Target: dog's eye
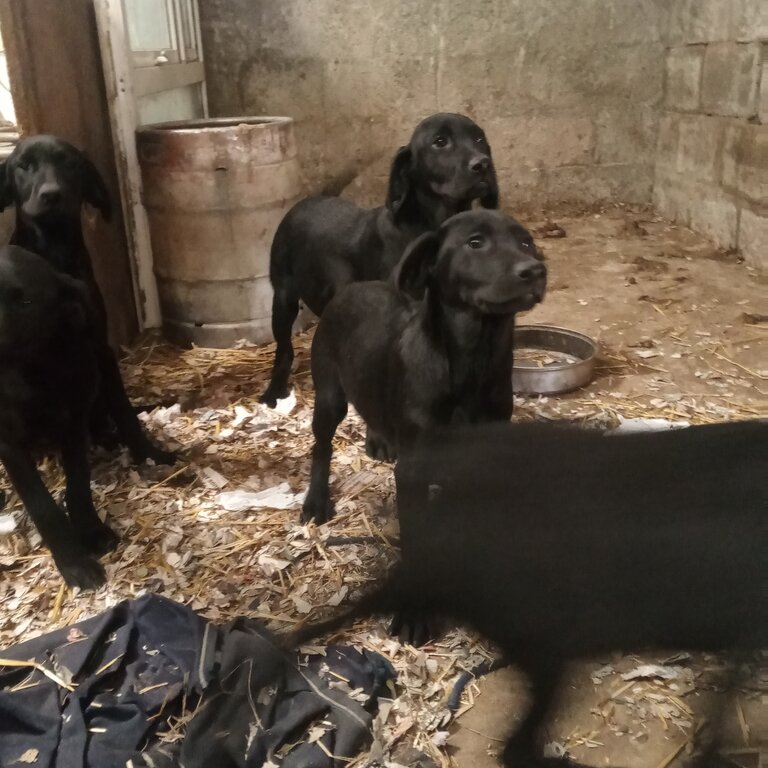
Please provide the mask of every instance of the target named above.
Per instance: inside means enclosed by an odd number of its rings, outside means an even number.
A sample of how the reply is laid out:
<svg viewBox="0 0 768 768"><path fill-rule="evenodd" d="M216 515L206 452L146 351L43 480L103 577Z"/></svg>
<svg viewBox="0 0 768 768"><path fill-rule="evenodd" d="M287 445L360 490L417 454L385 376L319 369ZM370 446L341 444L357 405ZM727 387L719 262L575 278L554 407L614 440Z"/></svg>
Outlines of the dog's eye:
<svg viewBox="0 0 768 768"><path fill-rule="evenodd" d="M432 146L438 148L443 148L447 146L449 141L448 137L443 135L439 135L432 141Z"/></svg>
<svg viewBox="0 0 768 768"><path fill-rule="evenodd" d="M475 139L475 143L478 144L485 144L486 142L486 140L484 136L480 136Z"/></svg>
<svg viewBox="0 0 768 768"><path fill-rule="evenodd" d="M470 248L477 249L481 248L484 244L485 240L482 236L478 235L472 235L467 242Z"/></svg>

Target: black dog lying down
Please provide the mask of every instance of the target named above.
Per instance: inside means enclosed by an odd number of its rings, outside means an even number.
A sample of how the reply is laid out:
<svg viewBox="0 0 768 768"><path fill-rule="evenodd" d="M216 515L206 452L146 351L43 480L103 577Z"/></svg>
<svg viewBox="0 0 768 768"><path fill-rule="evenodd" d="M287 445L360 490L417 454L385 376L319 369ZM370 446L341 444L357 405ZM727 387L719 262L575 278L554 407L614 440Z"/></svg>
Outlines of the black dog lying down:
<svg viewBox="0 0 768 768"><path fill-rule="evenodd" d="M98 519L91 496L87 446L88 419L99 385L93 314L85 285L57 271L41 257L12 245L0 250L0 459L67 584L83 588L96 588L104 582L104 570L95 558L114 548L118 539L112 530ZM59 452L66 477L66 501L68 517L59 509L44 485L35 465L35 454L48 449Z"/></svg>
<svg viewBox="0 0 768 768"><path fill-rule="evenodd" d="M505 746L505 766L538 765L535 737L546 717L566 660L618 650L671 649L746 651L768 647L768 421L695 427L664 433L614 436L542 425L487 425L446 430L400 460L396 472L403 558L385 583L344 616L297 631L292 644L338 628L355 617L395 611L410 619L443 615L472 626L501 647L506 658L521 668L531 680L533 699L529 714Z"/></svg>
<svg viewBox="0 0 768 768"><path fill-rule="evenodd" d="M420 234L437 229L451 215L468 209L477 198L486 209L498 207L498 189L490 149L484 133L472 120L462 115L440 113L427 118L416 127L408 145L399 149L392 163L385 207L365 210L337 197L314 197L303 200L289 211L277 229L271 250L270 277L274 292L272 318L273 333L277 346L271 382L260 401L274 408L277 399L288 396L288 381L294 355L291 340L292 327L302 300L318 317L339 288L353 281L385 279L395 266L407 245Z"/></svg>
<svg viewBox="0 0 768 768"><path fill-rule="evenodd" d="M149 458L158 463L174 463L175 456L152 445L142 429L125 391L116 357L107 342L107 314L103 298L95 279L82 231L81 209L85 202L97 208L107 221L111 216L111 202L107 188L94 165L75 147L55 137L42 135L21 140L5 162L0 163L0 211L13 204L16 209L16 223L11 242L41 256L61 272L84 282L87 286L96 316L97 355L101 381L99 395L94 411L95 421L102 426L108 414L114 423L122 443L128 447L134 460L139 463Z"/></svg>
<svg viewBox="0 0 768 768"><path fill-rule="evenodd" d="M543 298L547 274L530 235L517 221L498 212L477 210L458 214L443 224L437 233L425 233L407 249L390 282L371 281L343 287L328 306L317 328L312 347L312 372L316 393L313 423L314 441L311 484L304 505L303 519L324 522L333 513L327 489L333 436L351 401L368 425L394 452L412 442L420 431L442 424L504 420L511 418L513 397L511 380L515 313L529 309Z"/></svg>

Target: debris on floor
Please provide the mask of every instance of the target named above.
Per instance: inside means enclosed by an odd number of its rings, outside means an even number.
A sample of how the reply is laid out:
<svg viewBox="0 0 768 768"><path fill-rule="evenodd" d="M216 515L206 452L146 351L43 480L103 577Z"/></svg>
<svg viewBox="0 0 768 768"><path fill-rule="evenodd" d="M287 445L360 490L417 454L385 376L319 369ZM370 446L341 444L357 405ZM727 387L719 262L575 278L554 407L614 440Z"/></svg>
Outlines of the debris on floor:
<svg viewBox="0 0 768 768"><path fill-rule="evenodd" d="M131 467L126 455L93 451L93 486L96 505L122 537L122 546L105 560L109 584L94 594L78 594L65 587L1 472L0 492L8 495L0 522L0 648L78 621L145 593L156 593L183 603L215 623L243 615L260 618L277 632L320 617L351 600L392 561L397 528L392 503L394 484L391 466L370 460L364 452L365 426L352 409L336 434L332 467L336 515L326 526L300 525L299 508L307 485L311 446L312 389L308 366L311 331L296 337L295 391L273 411L257 403L271 369L273 346L178 350L150 334L129 352L122 366L131 395L138 401L164 403L142 418L158 442L181 451L176 467ZM705 239L639 209L616 207L578 215L547 216L540 223L550 235L543 242L551 277L548 297L524 322L555 324L585 332L599 341L602 352L593 382L586 388L560 397L516 398L515 419L567 420L604 429L698 424L768 416L766 285L743 265L728 260ZM383 654L398 673L396 696L376 717L373 751L383 763L417 764L415 753L424 764L449 765L447 697L460 673L494 657L493 651L473 634L458 628L428 647L415 649L389 638L382 620L362 622L342 634L344 641ZM693 720L685 681L656 677L621 680L612 672L601 677L628 686L610 702L631 723L617 726L642 735L643 718L690 730ZM584 712L584 732L553 734L552 742L571 750L577 742L590 745L590 712ZM457 717L470 710L483 689L483 680L467 685ZM44 478L60 499L63 477L50 459L43 464ZM643 664L666 666L660 660L644 659ZM183 720L167 732L175 738Z"/></svg>

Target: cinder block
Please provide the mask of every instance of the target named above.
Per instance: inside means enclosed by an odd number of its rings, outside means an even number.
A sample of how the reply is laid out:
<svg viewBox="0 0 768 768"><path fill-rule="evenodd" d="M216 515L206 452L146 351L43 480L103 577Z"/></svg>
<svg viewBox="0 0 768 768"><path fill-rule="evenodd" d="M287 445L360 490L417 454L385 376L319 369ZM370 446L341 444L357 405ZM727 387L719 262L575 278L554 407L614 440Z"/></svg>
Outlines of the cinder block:
<svg viewBox="0 0 768 768"><path fill-rule="evenodd" d="M668 112L663 112L659 119L659 123L655 157L658 164L667 169L672 169L676 166L680 133L680 123L682 118L679 114Z"/></svg>
<svg viewBox="0 0 768 768"><path fill-rule="evenodd" d="M685 115L680 118L676 161L675 168L677 172L698 180L717 181L718 160L723 132L723 122L720 118L702 115Z"/></svg>
<svg viewBox="0 0 768 768"><path fill-rule="evenodd" d="M567 165L591 164L594 138L594 127L591 118L570 115L548 116L531 115L526 117L499 118L488 121L484 126L492 147L495 165L501 168L548 168Z"/></svg>
<svg viewBox="0 0 768 768"><path fill-rule="evenodd" d="M665 174L657 178L653 195L654 205L660 213L676 222L684 224L710 237L722 248L732 248L736 246L739 214L738 207L732 199L710 184L692 180L688 177Z"/></svg>
<svg viewBox="0 0 768 768"><path fill-rule="evenodd" d="M717 43L708 46L704 56L701 93L701 106L707 112L728 116L748 117L756 113L756 97L760 56L760 47L755 44Z"/></svg>
<svg viewBox="0 0 768 768"><path fill-rule="evenodd" d="M741 0L676 0L671 16L670 29L671 40L673 44L682 44L722 41L731 40L732 19L733 13L731 5Z"/></svg>
<svg viewBox="0 0 768 768"><path fill-rule="evenodd" d="M756 204L768 206L768 126L764 126L745 123L727 126L723 151L722 181L725 186L747 197Z"/></svg>
<svg viewBox="0 0 768 768"><path fill-rule="evenodd" d="M691 204L690 183L686 185L680 178L670 175L667 168L662 168L657 164L653 193L653 205L657 211L670 220L686 225L690 224L690 208Z"/></svg>
<svg viewBox="0 0 768 768"><path fill-rule="evenodd" d="M604 104L616 100L638 104L658 104L663 96L665 49L661 43L648 42L634 45L613 45L604 43L579 52L566 60L555 45L539 62L538 66L550 72L550 103L559 106L575 106L590 101Z"/></svg>
<svg viewBox="0 0 768 768"><path fill-rule="evenodd" d="M599 22L603 27L605 39L615 44L620 44L646 42L658 42L664 38L668 25L668 3L659 3L652 0L635 0L631 2L617 2L613 0L604 0L605 11L601 14ZM591 4L580 3L575 8Z"/></svg>
<svg viewBox="0 0 768 768"><path fill-rule="evenodd" d="M501 169L497 171L500 194L500 207L514 214L522 206L528 204L539 205L554 201L549 197L545 182L547 171L541 169L520 167Z"/></svg>
<svg viewBox="0 0 768 768"><path fill-rule="evenodd" d="M693 229L711 237L719 246L726 249L735 248L737 243L739 212L738 206L732 199L708 186L697 186L692 190L690 206L690 218L689 225Z"/></svg>
<svg viewBox="0 0 768 768"><path fill-rule="evenodd" d="M745 42L751 42L768 39L768 4L763 0L731 0L733 7L732 39Z"/></svg>
<svg viewBox="0 0 768 768"><path fill-rule="evenodd" d="M666 62L666 84L665 105L673 109L693 111L698 108L700 97L700 85L704 50L704 46L687 46L670 49Z"/></svg>
<svg viewBox="0 0 768 768"><path fill-rule="evenodd" d="M620 163L605 165L583 166L568 166L552 169L547 172L543 181L548 200L553 201L582 202L621 201L643 204L651 202L653 181L653 167L649 164Z"/></svg>
<svg viewBox="0 0 768 768"><path fill-rule="evenodd" d="M595 121L596 129L595 158L598 164L623 163L636 163L653 164L655 158L659 121L658 109L654 106L642 105L612 106L600 110Z"/></svg>
<svg viewBox="0 0 768 768"><path fill-rule="evenodd" d="M759 215L746 208L741 211L738 239L738 246L746 261L761 271L768 273L768 216Z"/></svg>

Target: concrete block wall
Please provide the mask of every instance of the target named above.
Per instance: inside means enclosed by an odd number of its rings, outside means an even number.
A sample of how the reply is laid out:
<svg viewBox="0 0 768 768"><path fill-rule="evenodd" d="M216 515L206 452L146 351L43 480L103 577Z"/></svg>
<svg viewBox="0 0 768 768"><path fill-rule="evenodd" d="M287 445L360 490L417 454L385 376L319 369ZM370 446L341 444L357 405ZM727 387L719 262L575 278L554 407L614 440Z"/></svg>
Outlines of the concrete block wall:
<svg viewBox="0 0 768 768"><path fill-rule="evenodd" d="M740 251L749 263L768 271L768 2L764 0L673 0L669 9L663 107L660 115L653 200L661 213L712 236L722 247Z"/></svg>
<svg viewBox="0 0 768 768"><path fill-rule="evenodd" d="M206 56L209 101L213 114L286 114L295 118L302 165L310 191L348 188L346 193L365 204L381 204L389 162L396 148L406 140L419 119L438 110L463 112L475 118L487 131L493 149L505 204L613 200L651 202L658 118L663 94L668 0L399 0L205 0L200 6Z"/></svg>

